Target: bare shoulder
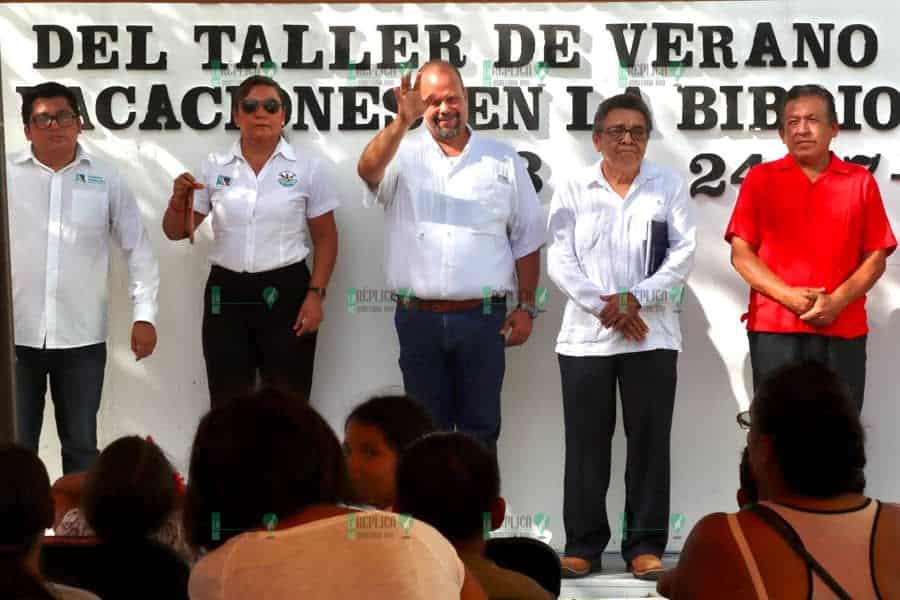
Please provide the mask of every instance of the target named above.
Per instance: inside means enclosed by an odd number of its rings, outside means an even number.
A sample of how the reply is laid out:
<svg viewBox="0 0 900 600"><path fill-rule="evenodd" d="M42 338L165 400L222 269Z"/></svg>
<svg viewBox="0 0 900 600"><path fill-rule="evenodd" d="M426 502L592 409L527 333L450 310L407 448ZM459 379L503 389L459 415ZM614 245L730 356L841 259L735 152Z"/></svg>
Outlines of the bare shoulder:
<svg viewBox="0 0 900 600"><path fill-rule="evenodd" d="M900 504L882 502L877 527L878 545L896 557L900 553Z"/></svg>
<svg viewBox="0 0 900 600"><path fill-rule="evenodd" d="M900 597L900 571L897 567L898 556L900 556L900 504L882 502L875 535L873 556L875 577L882 597L887 598L893 598Z"/></svg>
<svg viewBox="0 0 900 600"><path fill-rule="evenodd" d="M738 548L730 531L727 513L712 513L702 518L693 528L686 541L677 566L665 583L670 596L674 600L684 599L701 600L723 598L725 594L732 599L752 598L752 585L747 577Z"/></svg>

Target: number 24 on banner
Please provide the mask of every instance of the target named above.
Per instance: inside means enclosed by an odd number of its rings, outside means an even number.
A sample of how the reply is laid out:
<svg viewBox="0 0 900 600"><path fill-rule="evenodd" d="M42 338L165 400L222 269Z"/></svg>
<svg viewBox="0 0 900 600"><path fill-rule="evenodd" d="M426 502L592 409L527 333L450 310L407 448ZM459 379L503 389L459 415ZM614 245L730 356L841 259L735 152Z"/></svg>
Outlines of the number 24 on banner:
<svg viewBox="0 0 900 600"><path fill-rule="evenodd" d="M690 196L694 197L701 194L712 197L719 197L725 193L726 183L723 179L727 170L726 162L720 155L713 153L702 153L695 156L691 161L689 167L692 173L699 176L692 183L690 189ZM762 154L755 153L748 156L740 166L731 174L730 181L731 185L740 185L750 168L763 162ZM880 164L881 154L869 156L859 154L852 157L844 157L845 161L862 165L874 174ZM709 171L704 174L704 163L709 163Z"/></svg>

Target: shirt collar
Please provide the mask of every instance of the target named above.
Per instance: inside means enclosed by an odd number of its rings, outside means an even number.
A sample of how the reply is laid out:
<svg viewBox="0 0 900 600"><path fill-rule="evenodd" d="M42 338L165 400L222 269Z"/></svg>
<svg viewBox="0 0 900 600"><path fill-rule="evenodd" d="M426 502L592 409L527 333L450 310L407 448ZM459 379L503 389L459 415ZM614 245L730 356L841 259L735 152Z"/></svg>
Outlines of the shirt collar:
<svg viewBox="0 0 900 600"><path fill-rule="evenodd" d="M842 160L832 151L830 151L830 161L825 170L840 174L848 174L851 172L850 165L846 162ZM775 167L780 170L788 170L800 168L795 159L792 155L788 154L776 162Z"/></svg>
<svg viewBox="0 0 900 600"><path fill-rule="evenodd" d="M278 144L273 152L272 156L279 154L286 159L290 161L296 161L296 154L292 147L282 135ZM247 162L243 155L239 138L232 144L231 148L226 156L226 163L230 162L236 158L241 160Z"/></svg>
<svg viewBox="0 0 900 600"><path fill-rule="evenodd" d="M36 164L43 165L36 157L33 152L33 147L30 143L27 148L13 157L12 162L15 164L22 164L30 160ZM78 164L83 161L90 163L92 162L92 158L84 149L80 143L76 143L76 151L75 158L70 165Z"/></svg>

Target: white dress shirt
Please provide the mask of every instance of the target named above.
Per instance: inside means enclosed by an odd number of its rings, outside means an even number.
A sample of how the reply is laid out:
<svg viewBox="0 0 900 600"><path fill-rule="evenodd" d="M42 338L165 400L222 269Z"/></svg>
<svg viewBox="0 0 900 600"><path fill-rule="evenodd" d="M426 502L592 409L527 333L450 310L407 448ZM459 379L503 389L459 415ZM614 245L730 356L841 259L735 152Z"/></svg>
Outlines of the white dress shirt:
<svg viewBox="0 0 900 600"><path fill-rule="evenodd" d="M395 290L408 290L411 295L425 299L464 300L517 291L515 261L539 249L544 244L545 230L542 211L523 159L509 146L473 133L459 157L447 157L423 124L420 130L406 135L377 189L367 189L364 205L384 205L386 217L385 261L388 286Z"/></svg>
<svg viewBox="0 0 900 600"><path fill-rule="evenodd" d="M624 199L615 192L602 174L599 161L557 189L552 199L549 220L548 275L568 298L556 347L557 353L572 356L601 356L658 349L682 350L679 316L684 284L693 266L695 243L695 228L685 183L676 173L644 160L639 172ZM597 316L607 303L599 297L630 291L642 305L639 313L650 330L643 342L628 341L620 331L604 327ZM651 277L645 277L645 241L650 220L666 221L669 244L668 254L659 268Z"/></svg>
<svg viewBox="0 0 900 600"><path fill-rule="evenodd" d="M205 187L194 192L194 211L205 214L212 212L213 242L209 262L235 272L261 272L277 269L300 262L309 254L311 244L307 230L307 219L315 218L335 209L339 203L322 160L300 156L283 137L272 155L257 175L243 156L238 140L227 153L212 153L202 164L200 181Z"/></svg>
<svg viewBox="0 0 900 600"><path fill-rule="evenodd" d="M57 172L39 162L29 149L7 160L15 344L35 348L60 349L80 347L105 342L107 335L109 244L111 236L122 249L127 260L134 320L155 323L159 282L158 266L134 196L113 167L87 154L79 144L74 161Z"/></svg>

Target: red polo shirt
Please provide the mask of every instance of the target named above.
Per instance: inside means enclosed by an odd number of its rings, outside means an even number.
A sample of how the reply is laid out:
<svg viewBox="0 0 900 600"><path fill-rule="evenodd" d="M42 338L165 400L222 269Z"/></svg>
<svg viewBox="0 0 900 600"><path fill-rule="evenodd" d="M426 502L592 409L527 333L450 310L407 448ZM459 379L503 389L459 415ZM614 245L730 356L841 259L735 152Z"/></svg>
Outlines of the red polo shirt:
<svg viewBox="0 0 900 600"><path fill-rule="evenodd" d="M790 155L779 160L761 164L751 169L743 183L725 237L729 243L734 235L756 247L760 258L772 272L790 286L815 288L822 287L830 294L853 274L862 261L864 254L883 248L892 253L897 244L888 221L876 181L864 167L839 160L833 153L827 170L812 183ZM748 314L743 315L749 331L787 333L810 333L847 338L857 337L868 332L865 308L865 296L860 297L846 307L830 326L815 329L777 301L751 289Z"/></svg>

